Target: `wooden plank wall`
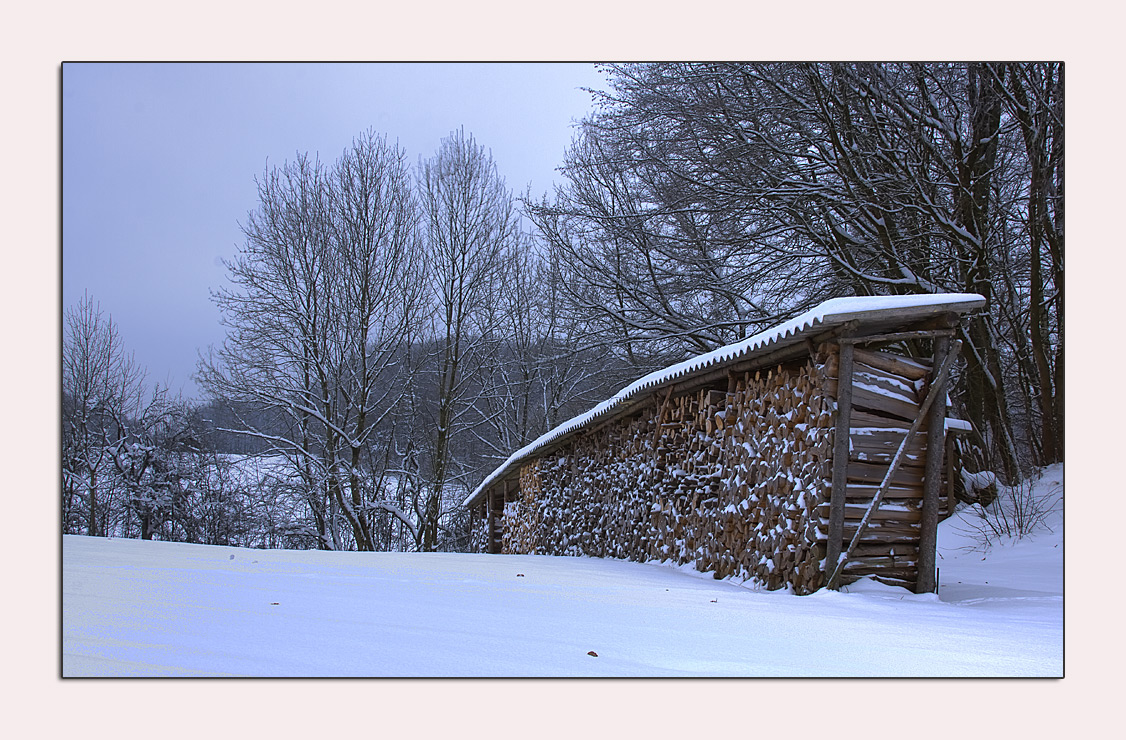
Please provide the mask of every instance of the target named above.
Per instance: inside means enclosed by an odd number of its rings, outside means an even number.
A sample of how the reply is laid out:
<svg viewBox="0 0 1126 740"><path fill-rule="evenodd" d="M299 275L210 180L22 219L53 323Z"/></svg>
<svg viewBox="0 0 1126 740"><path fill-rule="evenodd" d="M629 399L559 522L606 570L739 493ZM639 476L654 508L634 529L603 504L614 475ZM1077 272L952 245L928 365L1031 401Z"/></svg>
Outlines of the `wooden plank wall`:
<svg viewBox="0 0 1126 740"><path fill-rule="evenodd" d="M856 348L854 352L853 391L842 550L846 548L886 473L890 462L916 416L927 391L930 364L885 353ZM892 485L844 570L842 582L847 583L860 576L872 575L884 582L914 590L916 584L923 494L923 477L928 439L926 433L919 433L906 451L906 458L892 478ZM837 346L828 345L825 392L836 398ZM828 504L822 506L823 536L828 536ZM940 510L948 515L953 502L947 500L944 487Z"/></svg>

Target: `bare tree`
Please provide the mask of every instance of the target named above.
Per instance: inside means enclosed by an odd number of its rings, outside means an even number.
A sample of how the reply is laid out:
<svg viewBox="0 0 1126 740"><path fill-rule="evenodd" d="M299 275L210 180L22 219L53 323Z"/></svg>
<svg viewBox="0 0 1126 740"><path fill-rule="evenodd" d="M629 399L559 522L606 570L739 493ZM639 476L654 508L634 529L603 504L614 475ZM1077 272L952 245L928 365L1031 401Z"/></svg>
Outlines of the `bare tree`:
<svg viewBox="0 0 1126 740"><path fill-rule="evenodd" d="M1056 63L1032 64L990 65L989 70L1004 98L1005 108L1019 126L1027 163L1026 216L1023 223L1028 251L1028 349L1034 368L1027 376L1034 391L1040 422L1036 448L1041 465L1063 460L1064 283L1063 276L1064 177L1063 116L1064 84L1063 65ZM1016 332L1014 339L1023 340L1026 332ZM1019 293L1014 290L1014 303L1019 301Z"/></svg>
<svg viewBox="0 0 1126 740"><path fill-rule="evenodd" d="M167 524L169 529L162 532L162 539L170 540L183 539L177 537L175 515L178 507L182 517L191 516L193 479L201 473L194 464L195 454L201 452L193 425L189 406L182 398L172 396L166 387L155 386L148 401L142 404L135 415L119 417L116 421L121 434L108 451L114 471L125 492L125 509L139 523L141 539L150 540Z"/></svg>
<svg viewBox="0 0 1126 740"><path fill-rule="evenodd" d="M529 215L551 247L553 260L564 272L562 284L579 320L590 328L584 342L620 351L637 369L648 369L725 344L777 322L785 312L799 310L823 296L823 265L784 244L785 236L756 205L761 198L747 160L752 154L729 124L729 92L714 89L717 75L706 68L687 65L613 67L615 91L600 96L600 111L586 121L562 168L569 184L557 189L554 200L529 205Z"/></svg>
<svg viewBox="0 0 1126 740"><path fill-rule="evenodd" d="M506 254L503 272L505 277L498 303L495 360L481 367L473 404L475 412L473 459L479 460L477 474L485 476L497 463L555 426L558 422L588 409L634 377L636 370L600 349L580 347L581 325L564 315L562 271L525 235L518 248Z"/></svg>
<svg viewBox="0 0 1126 740"><path fill-rule="evenodd" d="M357 138L331 170L303 155L280 168L271 169L259 183L259 204L243 228L247 241L238 258L228 265L234 287L215 294L230 331L224 346L200 366L200 380L213 395L275 415L275 425L250 424L246 432L268 443L271 452L286 459L303 484L322 547L340 549L352 542L363 551L375 547L371 525L373 515L406 515L380 496L370 464L376 458L362 454L393 410L402 391L401 360L406 327L416 321L420 302L416 208L404 152L371 131Z"/></svg>
<svg viewBox="0 0 1126 740"><path fill-rule="evenodd" d="M600 336L639 365L714 346L832 296L976 291L987 298L988 308L962 326L967 368L958 375L960 403L973 419L978 443L1011 479L1036 449L1058 449L1058 401L1062 393L1062 189L1062 77L1054 65L948 64L668 64L611 66L610 87L566 159L567 186L529 212L569 272L565 285L576 316L588 317L594 341ZM1030 440L1010 405L1014 399L1042 422L1042 433ZM1035 403L1025 394L1021 375L1032 382ZM1021 344L1025 327L1033 338Z"/></svg>
<svg viewBox="0 0 1126 740"><path fill-rule="evenodd" d="M137 412L144 375L131 354L127 352L112 318L104 314L98 304L86 293L77 305L64 311L63 365L62 371L64 462L64 513L76 509L72 499L80 489L85 493L86 535L105 534L104 502L99 502L99 490L105 486L100 479L112 460L112 449L124 435L122 420ZM104 514L99 522L99 511Z"/></svg>
<svg viewBox="0 0 1126 740"><path fill-rule="evenodd" d="M450 477L454 439L462 430L467 409L466 392L475 380L474 369L488 361L497 347L493 339L500 328L498 302L506 255L518 246L519 218L511 195L500 177L490 154L462 129L445 138L434 156L419 165L418 184L423 216L423 230L434 302L433 315L437 404L428 494L421 512L421 549L432 550L437 546L439 522L443 513L443 500Z"/></svg>

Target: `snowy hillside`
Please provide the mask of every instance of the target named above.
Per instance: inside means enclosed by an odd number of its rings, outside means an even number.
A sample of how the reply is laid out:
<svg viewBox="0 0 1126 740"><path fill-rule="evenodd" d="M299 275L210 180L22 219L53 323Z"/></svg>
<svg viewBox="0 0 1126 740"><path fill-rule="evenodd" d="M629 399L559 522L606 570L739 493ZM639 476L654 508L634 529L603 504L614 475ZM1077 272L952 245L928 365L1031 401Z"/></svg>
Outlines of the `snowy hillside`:
<svg viewBox="0 0 1126 740"><path fill-rule="evenodd" d="M68 536L63 541L63 676L173 676L196 675L273 676L1061 676L1063 672L1062 517L1058 510L1046 522L1052 527L1024 540L998 542L986 550L974 549L972 519L960 516L943 523L940 532L940 594L917 595L868 581L835 593L822 591L807 597L755 590L733 581L717 581L689 569L597 559L454 554L344 553L244 549ZM1058 466L1040 481L1038 491L1063 490Z"/></svg>

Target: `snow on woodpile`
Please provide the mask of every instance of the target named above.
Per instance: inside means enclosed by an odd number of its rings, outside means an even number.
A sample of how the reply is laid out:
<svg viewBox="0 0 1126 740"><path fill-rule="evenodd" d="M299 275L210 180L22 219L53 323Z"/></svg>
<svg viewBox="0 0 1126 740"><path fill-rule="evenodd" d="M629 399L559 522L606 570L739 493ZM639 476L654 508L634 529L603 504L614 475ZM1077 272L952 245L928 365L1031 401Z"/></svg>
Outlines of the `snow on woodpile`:
<svg viewBox="0 0 1126 740"><path fill-rule="evenodd" d="M732 393L701 390L613 423L522 466L518 499L504 504L500 553L590 556L691 564L702 572L753 579L771 588L789 586L804 594L820 587L824 546L820 535L830 443L831 401L814 391L823 384L823 360L812 358L796 367L745 375Z"/></svg>
<svg viewBox="0 0 1126 740"><path fill-rule="evenodd" d="M822 330L857 320L861 321L893 310L905 322L944 311L963 311L983 305L985 299L975 294L936 294L903 296L835 298L824 302L787 322L737 342L649 374L630 384L590 410L563 423L514 453L491 473L463 502L463 506L470 507L493 482L509 472L518 463L549 444L606 416L622 404L647 390L730 361L750 357L756 353L801 341L814 329Z"/></svg>

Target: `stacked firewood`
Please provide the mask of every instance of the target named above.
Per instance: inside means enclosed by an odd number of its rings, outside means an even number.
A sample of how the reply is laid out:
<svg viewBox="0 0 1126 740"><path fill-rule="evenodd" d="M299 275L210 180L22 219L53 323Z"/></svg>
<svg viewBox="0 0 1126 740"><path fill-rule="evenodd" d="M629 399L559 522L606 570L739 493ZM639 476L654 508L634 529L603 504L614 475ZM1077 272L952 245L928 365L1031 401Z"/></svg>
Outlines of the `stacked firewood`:
<svg viewBox="0 0 1126 740"><path fill-rule="evenodd" d="M828 494L834 401L824 395L826 353L820 352L805 363L778 367L731 378L728 391L702 390L682 395L661 393L649 410L587 433L555 453L523 466L519 504L506 506L504 552L580 555L693 563L700 571L757 580L769 588L789 587L805 593L821 586L824 543L818 536L821 506Z"/></svg>
<svg viewBox="0 0 1126 740"><path fill-rule="evenodd" d="M540 460L535 460L524 466L521 470L520 482L516 500L505 504L503 511L504 522L501 543L501 552L508 554L535 554L541 550L541 534L540 509L538 505L541 487L539 474Z"/></svg>
<svg viewBox="0 0 1126 740"><path fill-rule="evenodd" d="M488 552L488 542L487 521L485 517L479 515L475 512L471 520L470 539L470 545L469 552L480 553Z"/></svg>

